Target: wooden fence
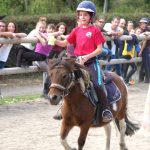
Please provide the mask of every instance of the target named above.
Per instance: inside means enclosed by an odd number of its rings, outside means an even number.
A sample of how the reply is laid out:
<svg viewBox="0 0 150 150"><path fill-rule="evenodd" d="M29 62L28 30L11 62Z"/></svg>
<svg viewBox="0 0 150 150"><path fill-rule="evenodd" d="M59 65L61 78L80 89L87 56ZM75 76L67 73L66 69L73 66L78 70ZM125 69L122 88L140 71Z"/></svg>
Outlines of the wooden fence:
<svg viewBox="0 0 150 150"><path fill-rule="evenodd" d="M31 66L27 68L16 67L10 68L5 68L0 70L0 75L4 75L19 74L24 73L37 72L41 70L36 66ZM142 60L142 58L140 57L136 57L129 60L123 59L112 59L110 62L106 61L100 60L100 64L102 65L113 64L121 64L126 63L137 62L141 62Z"/></svg>
<svg viewBox="0 0 150 150"><path fill-rule="evenodd" d="M41 70L37 68L39 67L33 66L31 66L27 68L14 67L12 68L5 68L0 70L0 75L5 75L16 74L27 73L40 71ZM26 38L16 38L10 39L4 38L0 38L0 44L10 44L27 43L37 43L38 41L38 40L35 36L35 38L24 37ZM134 62L141 62L142 60L141 58L137 57L138 58L134 58L130 60L122 59L112 59L110 62L106 61L100 61L102 65L111 64L118 64ZM150 39L150 35L141 35L136 37L140 40L146 39ZM124 35L120 37L120 40L131 40L132 38L132 36L130 36ZM114 40L109 37L106 37L107 41Z"/></svg>
<svg viewBox="0 0 150 150"><path fill-rule="evenodd" d="M11 44L26 43L37 43L38 41L39 40L35 37L33 38L26 37L22 38L14 38L12 39L0 38L0 44ZM141 35L137 36L138 40L140 41L144 39L150 39L150 34L148 35ZM132 38L132 36L128 35L124 35L119 38L121 40L131 40ZM113 40L113 39L107 36L106 37L107 42L108 41Z"/></svg>

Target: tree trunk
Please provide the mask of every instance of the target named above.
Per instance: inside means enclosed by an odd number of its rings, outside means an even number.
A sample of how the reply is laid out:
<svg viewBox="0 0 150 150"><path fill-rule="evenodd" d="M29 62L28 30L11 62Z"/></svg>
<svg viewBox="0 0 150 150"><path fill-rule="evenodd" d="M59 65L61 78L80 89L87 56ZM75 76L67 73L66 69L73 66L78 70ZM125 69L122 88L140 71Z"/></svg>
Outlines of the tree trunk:
<svg viewBox="0 0 150 150"><path fill-rule="evenodd" d="M107 13L108 11L108 0L104 0L103 10L103 14Z"/></svg>
<svg viewBox="0 0 150 150"><path fill-rule="evenodd" d="M28 9L27 0L24 0L25 7L25 11L26 13Z"/></svg>

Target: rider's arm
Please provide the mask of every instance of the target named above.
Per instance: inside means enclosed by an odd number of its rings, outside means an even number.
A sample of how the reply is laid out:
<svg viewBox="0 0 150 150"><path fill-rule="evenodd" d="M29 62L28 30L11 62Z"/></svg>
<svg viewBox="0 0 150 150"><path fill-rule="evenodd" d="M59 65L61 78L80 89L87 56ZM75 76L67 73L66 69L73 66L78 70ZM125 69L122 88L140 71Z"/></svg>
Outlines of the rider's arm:
<svg viewBox="0 0 150 150"><path fill-rule="evenodd" d="M82 65L84 65L85 62L94 57L102 53L102 44L99 44L97 47L97 49L91 53L80 57L79 63Z"/></svg>
<svg viewBox="0 0 150 150"><path fill-rule="evenodd" d="M56 39L55 44L62 47L66 47L68 43L68 41L66 40L60 41L62 40L57 40Z"/></svg>

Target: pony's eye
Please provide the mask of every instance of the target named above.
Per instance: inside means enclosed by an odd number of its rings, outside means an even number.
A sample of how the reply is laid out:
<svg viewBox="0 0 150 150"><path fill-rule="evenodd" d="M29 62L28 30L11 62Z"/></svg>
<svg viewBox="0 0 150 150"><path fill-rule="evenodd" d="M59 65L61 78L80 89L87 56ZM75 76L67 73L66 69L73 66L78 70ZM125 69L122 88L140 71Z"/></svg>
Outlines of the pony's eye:
<svg viewBox="0 0 150 150"><path fill-rule="evenodd" d="M53 75L53 73L51 73L50 72L49 77L52 77Z"/></svg>
<svg viewBox="0 0 150 150"><path fill-rule="evenodd" d="M63 79L66 79L67 77L66 73L64 76L63 74Z"/></svg>

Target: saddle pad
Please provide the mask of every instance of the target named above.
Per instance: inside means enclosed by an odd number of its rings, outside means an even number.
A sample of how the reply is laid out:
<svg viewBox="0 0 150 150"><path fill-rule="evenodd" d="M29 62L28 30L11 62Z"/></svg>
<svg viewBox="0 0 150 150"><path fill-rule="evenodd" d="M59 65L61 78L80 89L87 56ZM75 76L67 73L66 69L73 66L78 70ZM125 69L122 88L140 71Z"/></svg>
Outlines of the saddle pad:
<svg viewBox="0 0 150 150"><path fill-rule="evenodd" d="M111 83L110 81L107 85L106 83L105 86L107 93L107 98L109 103L111 104L120 100L121 99L121 95L120 91L113 81Z"/></svg>

